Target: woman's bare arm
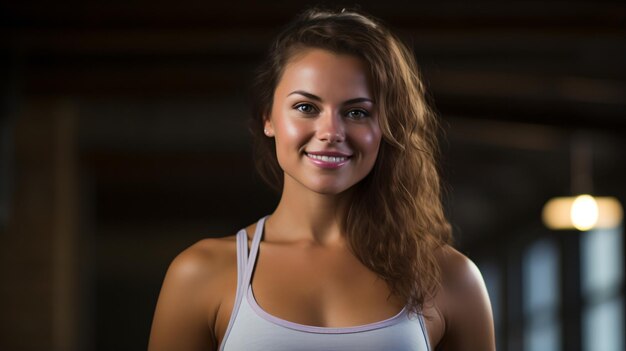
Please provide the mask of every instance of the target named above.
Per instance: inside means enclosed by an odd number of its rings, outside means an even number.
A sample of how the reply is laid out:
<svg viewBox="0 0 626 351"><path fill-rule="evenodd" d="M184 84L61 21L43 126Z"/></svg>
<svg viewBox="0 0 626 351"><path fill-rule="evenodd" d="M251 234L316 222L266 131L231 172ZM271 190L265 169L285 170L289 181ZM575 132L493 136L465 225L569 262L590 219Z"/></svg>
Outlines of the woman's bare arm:
<svg viewBox="0 0 626 351"><path fill-rule="evenodd" d="M224 247L224 243L217 239L206 239L195 244L178 255L171 264L166 274L155 311L148 347L149 351L197 351L217 350L217 344L214 332L214 325L221 298L221 285L220 281L230 270L228 265L237 264L235 259Z"/></svg>
<svg viewBox="0 0 626 351"><path fill-rule="evenodd" d="M474 351L472 350L490 351L495 350L495 336L491 305L483 279L476 265L466 257L452 248L446 248L441 260L442 266L444 298L445 304L442 309L444 313L446 327L443 339L437 350Z"/></svg>

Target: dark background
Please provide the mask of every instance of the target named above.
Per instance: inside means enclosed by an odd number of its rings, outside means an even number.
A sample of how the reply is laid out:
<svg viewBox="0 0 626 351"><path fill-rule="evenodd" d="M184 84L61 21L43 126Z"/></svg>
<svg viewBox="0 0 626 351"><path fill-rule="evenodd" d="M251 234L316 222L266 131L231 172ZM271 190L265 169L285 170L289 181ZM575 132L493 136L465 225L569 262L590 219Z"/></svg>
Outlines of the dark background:
<svg viewBox="0 0 626 351"><path fill-rule="evenodd" d="M13 1L0 4L0 87L2 91L0 119L0 350L145 350L155 301L168 263L184 248L205 237L229 235L273 210L278 198L255 176L246 124L248 116L247 86L273 35L308 2L277 1L273 2L141 1ZM519 257L525 246L539 237L555 237L565 249L579 233L552 233L541 225L540 214L543 204L554 195L572 195L571 144L583 141L593 152L593 193L614 196L626 204L626 29L626 6L620 1L495 2L483 0L443 2L360 1L360 8L384 20L413 48L445 130L441 146L446 211L454 227L456 246L476 262L493 261L502 273L498 282L506 302L499 307L498 341L500 350L521 350L524 325L519 314L521 288ZM563 294L563 349L580 350L578 294ZM576 273L572 281L565 278L562 284L576 288Z"/></svg>

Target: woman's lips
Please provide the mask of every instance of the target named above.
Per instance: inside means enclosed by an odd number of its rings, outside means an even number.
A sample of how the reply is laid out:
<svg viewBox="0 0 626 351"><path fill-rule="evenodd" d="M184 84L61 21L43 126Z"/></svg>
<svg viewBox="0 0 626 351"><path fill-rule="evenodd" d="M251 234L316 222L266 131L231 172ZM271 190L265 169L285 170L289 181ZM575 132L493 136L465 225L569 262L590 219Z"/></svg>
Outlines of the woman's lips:
<svg viewBox="0 0 626 351"><path fill-rule="evenodd" d="M350 161L350 156L345 154L334 152L326 152L312 153L306 152L305 154L310 161L317 166L322 168L329 169L335 169L341 167Z"/></svg>

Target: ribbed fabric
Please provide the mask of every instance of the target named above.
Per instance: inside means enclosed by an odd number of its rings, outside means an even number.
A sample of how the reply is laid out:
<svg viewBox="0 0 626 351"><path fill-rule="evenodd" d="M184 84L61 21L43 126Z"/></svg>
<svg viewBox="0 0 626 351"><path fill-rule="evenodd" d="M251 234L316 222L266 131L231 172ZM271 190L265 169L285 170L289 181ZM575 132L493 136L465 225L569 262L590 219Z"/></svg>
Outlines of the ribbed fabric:
<svg viewBox="0 0 626 351"><path fill-rule="evenodd" d="M386 320L359 326L340 328L329 328L304 325L283 320L266 312L257 304L250 284L257 257L266 216L258 221L248 257L247 235L244 229L240 230L237 235L238 283L235 302L228 326L219 350L224 351L258 351L262 350L283 351L430 351L425 325L422 315L410 315L405 308L396 315Z"/></svg>

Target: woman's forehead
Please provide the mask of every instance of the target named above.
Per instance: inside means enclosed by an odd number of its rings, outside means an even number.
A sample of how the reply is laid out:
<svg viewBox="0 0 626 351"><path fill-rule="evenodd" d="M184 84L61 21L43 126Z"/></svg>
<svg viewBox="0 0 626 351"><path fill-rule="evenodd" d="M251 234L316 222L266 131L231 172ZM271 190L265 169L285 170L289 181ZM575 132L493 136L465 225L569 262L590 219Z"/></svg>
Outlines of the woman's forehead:
<svg viewBox="0 0 626 351"><path fill-rule="evenodd" d="M286 65L276 90L277 95L285 96L296 90L305 91L319 96L328 95L338 98L356 94L373 100L369 75L368 65L364 60L354 55L337 53L322 49L312 48L293 56Z"/></svg>

